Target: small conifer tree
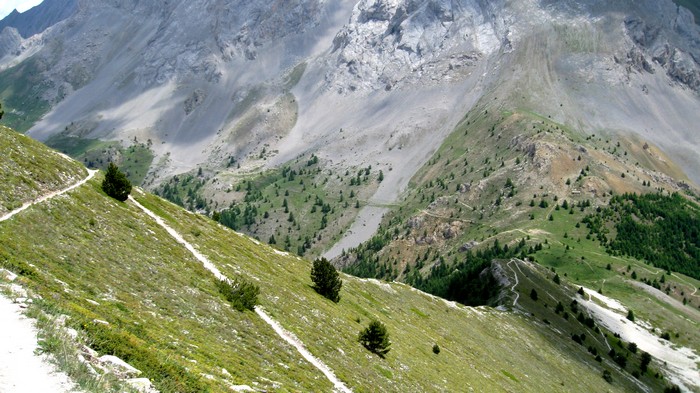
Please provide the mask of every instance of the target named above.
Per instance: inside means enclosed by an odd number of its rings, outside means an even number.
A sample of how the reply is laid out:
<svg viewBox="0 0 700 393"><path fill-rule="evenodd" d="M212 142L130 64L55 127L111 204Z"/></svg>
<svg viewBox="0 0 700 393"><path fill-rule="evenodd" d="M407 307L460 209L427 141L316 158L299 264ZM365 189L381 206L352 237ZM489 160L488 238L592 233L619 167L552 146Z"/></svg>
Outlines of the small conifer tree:
<svg viewBox="0 0 700 393"><path fill-rule="evenodd" d="M120 171L116 165L112 162L110 162L102 184L102 188L105 193L111 197L123 202L127 199L132 189L132 185L124 173Z"/></svg>
<svg viewBox="0 0 700 393"><path fill-rule="evenodd" d="M314 289L323 296L337 303L340 299L339 293L342 286L342 282L336 269L326 258L319 258L313 262L313 265L311 271L311 278L314 284Z"/></svg>
<svg viewBox="0 0 700 393"><path fill-rule="evenodd" d="M530 298L535 301L539 300L538 299L538 296L537 291L533 288L530 293Z"/></svg>
<svg viewBox="0 0 700 393"><path fill-rule="evenodd" d="M390 350L391 343L389 339L389 335L384 324L376 320L374 320L369 323L368 327L360 332L358 340L365 348L383 358Z"/></svg>

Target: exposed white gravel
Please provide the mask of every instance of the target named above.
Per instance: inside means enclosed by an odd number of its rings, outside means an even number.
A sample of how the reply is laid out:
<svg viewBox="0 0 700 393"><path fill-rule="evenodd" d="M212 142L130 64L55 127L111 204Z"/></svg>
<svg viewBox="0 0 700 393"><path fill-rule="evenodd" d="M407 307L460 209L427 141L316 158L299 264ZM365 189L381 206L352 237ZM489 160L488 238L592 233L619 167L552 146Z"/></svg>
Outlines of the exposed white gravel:
<svg viewBox="0 0 700 393"><path fill-rule="evenodd" d="M47 361L47 355L37 355L37 331L30 319L23 315L21 307L4 296L0 295L0 317L2 329L0 335L0 393L37 393L42 392L61 393L74 391L75 385L66 374L57 371L55 366Z"/></svg>
<svg viewBox="0 0 700 393"><path fill-rule="evenodd" d="M593 290L586 288L586 293L596 298L597 302L592 301L591 298L583 299L579 298L580 304L591 312L599 324L614 332L619 334L624 341L636 343L641 350L647 352L660 362L665 362L664 368L669 371L668 379L687 390L700 389L700 371L698 367L700 357L692 349L672 344L647 329L642 321L633 322L626 319L627 309L618 301L597 293Z"/></svg>

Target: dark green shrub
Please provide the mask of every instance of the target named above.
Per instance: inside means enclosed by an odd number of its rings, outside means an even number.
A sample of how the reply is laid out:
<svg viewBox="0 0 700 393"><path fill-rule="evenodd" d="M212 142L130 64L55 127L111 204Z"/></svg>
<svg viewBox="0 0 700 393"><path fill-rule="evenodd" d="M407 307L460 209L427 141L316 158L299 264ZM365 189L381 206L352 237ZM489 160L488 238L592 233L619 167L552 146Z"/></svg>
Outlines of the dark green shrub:
<svg viewBox="0 0 700 393"><path fill-rule="evenodd" d="M441 350L440 349L439 345L438 344L434 344L434 345L432 349L433 353L437 355L438 354L439 354Z"/></svg>
<svg viewBox="0 0 700 393"><path fill-rule="evenodd" d="M642 352L641 356L640 367L642 374L646 373L648 369L648 365L649 365L652 359L651 355L650 354L646 352Z"/></svg>
<svg viewBox="0 0 700 393"><path fill-rule="evenodd" d="M612 384L612 378L611 374L609 370L604 370L602 376L605 381L611 384Z"/></svg>
<svg viewBox="0 0 700 393"><path fill-rule="evenodd" d="M530 293L530 297L533 301L537 301L538 300L538 296L537 291L533 288Z"/></svg>
<svg viewBox="0 0 700 393"><path fill-rule="evenodd" d="M361 331L359 335L358 340L365 348L383 358L390 350L391 343L389 339L389 335L384 324L376 320L374 320L369 323L368 327Z"/></svg>
<svg viewBox="0 0 700 393"><path fill-rule="evenodd" d="M219 291L234 308L239 311L251 310L252 311L258 302L257 298L260 291L258 286L250 282L243 279L235 279L230 281L218 280L217 285Z"/></svg>
<svg viewBox="0 0 700 393"><path fill-rule="evenodd" d="M313 265L311 271L311 278L314 284L314 289L323 296L337 303L340 299L339 293L342 286L342 282L336 269L326 258L319 258L313 262Z"/></svg>
<svg viewBox="0 0 700 393"><path fill-rule="evenodd" d="M111 197L120 201L126 201L131 191L132 186L124 173L120 171L114 163L110 162L102 184L102 190Z"/></svg>

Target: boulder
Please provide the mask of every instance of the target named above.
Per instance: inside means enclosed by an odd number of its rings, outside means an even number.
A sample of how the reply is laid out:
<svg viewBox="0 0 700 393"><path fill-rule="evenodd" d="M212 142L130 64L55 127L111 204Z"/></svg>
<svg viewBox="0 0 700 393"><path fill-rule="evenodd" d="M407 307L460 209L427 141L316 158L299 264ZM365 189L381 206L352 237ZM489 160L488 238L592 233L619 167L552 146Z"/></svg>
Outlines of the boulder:
<svg viewBox="0 0 700 393"><path fill-rule="evenodd" d="M100 365L107 370L121 378L134 377L140 375L141 371L135 368L116 356L108 355L102 355L98 360Z"/></svg>
<svg viewBox="0 0 700 393"><path fill-rule="evenodd" d="M124 381L130 386L139 392L144 393L158 393L158 391L153 385L151 381L147 378L132 378Z"/></svg>

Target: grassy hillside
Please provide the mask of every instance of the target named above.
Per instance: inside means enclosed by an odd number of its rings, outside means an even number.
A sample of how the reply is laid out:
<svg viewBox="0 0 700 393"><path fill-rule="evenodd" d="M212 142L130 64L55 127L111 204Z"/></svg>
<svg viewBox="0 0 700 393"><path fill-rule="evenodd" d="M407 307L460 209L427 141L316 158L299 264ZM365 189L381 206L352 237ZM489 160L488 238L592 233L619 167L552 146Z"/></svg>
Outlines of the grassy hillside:
<svg viewBox="0 0 700 393"><path fill-rule="evenodd" d="M361 276L404 281L466 303L477 300L485 304L496 300L482 273L493 257L526 257L558 272L563 280L593 288L621 301L648 322L658 335L669 331L675 342L698 351L700 320L696 311L700 305L699 282L675 271L659 285L663 271L647 265L658 261L643 261L610 253L585 226L584 218L604 210L614 196L625 193L669 195L674 192L683 200L697 200L695 188L674 178L683 178L658 149L643 141L582 133L539 114L521 109L508 109L483 105L470 112L442 146L414 178L406 198L385 217L376 237L335 261L348 271ZM689 221L697 220L697 209L688 207ZM525 306L528 313L537 311ZM696 231L689 230L691 239Z"/></svg>
<svg viewBox="0 0 700 393"><path fill-rule="evenodd" d="M0 71L0 96L6 113L3 118L3 122L14 129L23 132L28 130L45 114L50 110L51 104L42 98L43 94L49 89L54 87L47 82L41 82L41 74L51 65L42 60L30 58L19 65Z"/></svg>
<svg viewBox="0 0 700 393"><path fill-rule="evenodd" d="M66 324L78 330L98 352L116 354L143 371L161 391L230 391L230 385L247 385L267 391L331 391L332 385L254 313L234 311L217 291L215 278L181 245L132 203L119 203L100 192L100 175L85 185L63 196L38 204L0 224L0 266L21 274L19 282L41 297L37 304L47 313L68 315ZM232 231L203 216L193 214L159 198L136 191L134 197L159 216L213 262L227 277L245 277L261 287L260 305L284 327L297 335L314 355L326 363L353 391L543 391L637 391L636 384L608 364L595 362L574 343L530 316L484 308L466 308L426 295L401 284L345 277L340 303L333 303L315 293L311 287L309 262L278 251ZM387 325L393 346L385 360L369 353L357 341L358 332L374 317ZM613 373L613 385L600 378L605 368ZM433 344L439 344L441 353L433 353Z"/></svg>
<svg viewBox="0 0 700 393"><path fill-rule="evenodd" d="M47 149L44 145L12 130L0 125L0 149L2 156L0 163L0 216L40 196L74 183L86 176L87 172L83 166L76 162L61 157L58 153Z"/></svg>
<svg viewBox="0 0 700 393"><path fill-rule="evenodd" d="M318 256L340 238L381 181L383 174L368 167L338 173L334 170L324 169L325 163L320 161L318 157L312 155L295 160L279 168L262 172L244 173L227 170L211 178L203 171L175 176L156 188L155 193L192 211L212 212L212 217L225 226L243 232L286 251L302 256ZM237 164L232 161L229 165L235 168Z"/></svg>
<svg viewBox="0 0 700 393"><path fill-rule="evenodd" d="M81 162L88 167L97 169L106 170L110 161L118 165L133 184L138 185L142 184L154 159L150 140L145 143L134 141L130 147L124 147L120 142L81 138L64 134L58 134L46 141L47 145L68 155Z"/></svg>

